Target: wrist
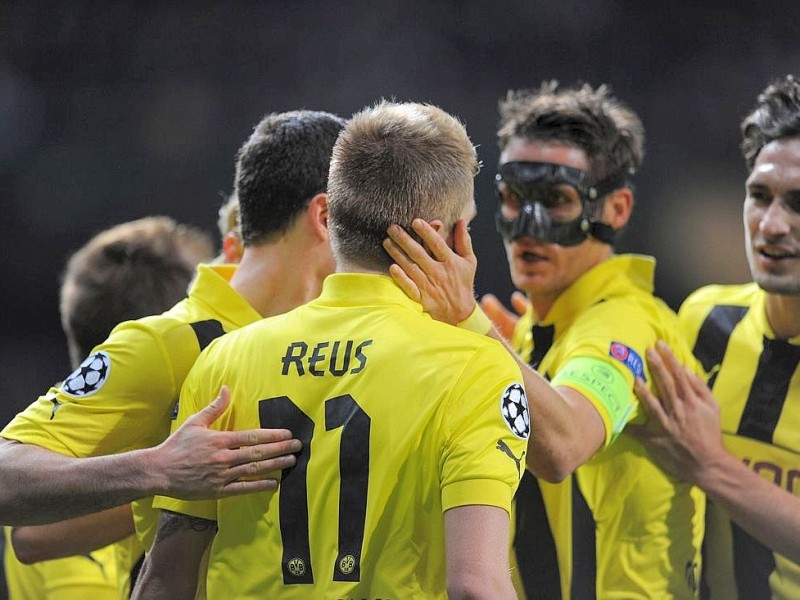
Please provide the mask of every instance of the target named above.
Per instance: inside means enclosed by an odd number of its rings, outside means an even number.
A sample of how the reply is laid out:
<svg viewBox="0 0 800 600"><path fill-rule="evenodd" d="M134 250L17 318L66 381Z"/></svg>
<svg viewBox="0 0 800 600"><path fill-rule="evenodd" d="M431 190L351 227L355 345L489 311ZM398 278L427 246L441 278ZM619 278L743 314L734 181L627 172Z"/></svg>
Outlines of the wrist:
<svg viewBox="0 0 800 600"><path fill-rule="evenodd" d="M147 497L155 495L165 495L168 491L168 479L163 476L163 470L159 465L158 459L159 453L159 446L143 449L127 453L131 461L130 467L132 483L139 497Z"/></svg>
<svg viewBox="0 0 800 600"><path fill-rule="evenodd" d="M479 305L475 303L472 313L465 319L457 323L457 327L468 330L481 335L487 335L492 328L492 324L490 320L482 310Z"/></svg>
<svg viewBox="0 0 800 600"><path fill-rule="evenodd" d="M722 491L733 483L746 468L738 459L726 451L722 450L714 455L708 456L698 464L691 477L694 483L712 495Z"/></svg>

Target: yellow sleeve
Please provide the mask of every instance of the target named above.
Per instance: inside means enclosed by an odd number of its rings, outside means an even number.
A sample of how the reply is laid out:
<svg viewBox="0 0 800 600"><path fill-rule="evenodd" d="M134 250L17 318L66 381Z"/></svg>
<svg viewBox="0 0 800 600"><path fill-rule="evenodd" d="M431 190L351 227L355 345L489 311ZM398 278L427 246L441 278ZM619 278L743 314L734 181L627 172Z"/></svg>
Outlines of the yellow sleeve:
<svg viewBox="0 0 800 600"><path fill-rule="evenodd" d="M5 571L10 597L15 599L82 600L88 598L100 600L117 600L122 596L117 575L115 550L116 544L94 551L90 554L45 561L30 565L23 564L17 560L11 545L10 528L5 528L6 543L4 561Z"/></svg>
<svg viewBox="0 0 800 600"><path fill-rule="evenodd" d="M458 506L474 504L497 506L509 512L511 501L525 467L525 456L530 428L530 415L520 372L515 362L499 344L492 342L481 347L466 365L457 385L444 407L446 412L443 428L443 450L439 464L442 492L442 506L444 510Z"/></svg>
<svg viewBox="0 0 800 600"><path fill-rule="evenodd" d="M58 387L53 387L12 420L0 433L3 437L37 445L64 454L78 457L110 454L157 445L168 435L171 410L183 376L199 350L188 326L182 326L166 335L136 322L129 322L118 326L104 343L94 349L91 355ZM175 373L175 364L180 366L184 373Z"/></svg>
<svg viewBox="0 0 800 600"><path fill-rule="evenodd" d="M204 408L216 397L221 386L215 383L218 378L214 370L214 360L209 358L217 344L215 339L201 354L190 371L181 390L179 402L177 408L177 414L172 427L173 431L179 427L191 416ZM152 504L154 508L198 517L210 520L217 520L217 504L215 500L202 500L192 501L182 500L161 496L156 496ZM209 427L218 430L224 430L229 428L233 405Z"/></svg>

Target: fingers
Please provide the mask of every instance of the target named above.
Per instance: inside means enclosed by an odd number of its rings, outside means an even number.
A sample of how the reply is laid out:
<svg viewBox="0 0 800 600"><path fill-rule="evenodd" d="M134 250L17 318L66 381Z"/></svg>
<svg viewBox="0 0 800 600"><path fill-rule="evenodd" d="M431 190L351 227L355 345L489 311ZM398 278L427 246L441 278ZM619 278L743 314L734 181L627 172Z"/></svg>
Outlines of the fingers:
<svg viewBox="0 0 800 600"><path fill-rule="evenodd" d="M694 393L693 398L698 404L696 408L703 408L707 409L706 414L712 415L715 422L714 426L709 428L712 430L721 430L721 409L719 404L706 384L705 380L701 377L687 369L687 380L692 392Z"/></svg>
<svg viewBox="0 0 800 600"><path fill-rule="evenodd" d="M218 396L203 409L191 417L184 423L184 427L188 425L201 426L208 427L214 423L217 419L225 413L230 403L230 393L228 387L223 385Z"/></svg>
<svg viewBox="0 0 800 600"><path fill-rule="evenodd" d="M394 261L401 265L406 264L413 264L406 254L394 239L390 237L383 240L383 247ZM397 227L402 233L402 235L407 235L402 229L396 226L392 226L389 230L391 232L394 227Z"/></svg>
<svg viewBox="0 0 800 600"><path fill-rule="evenodd" d="M417 302L421 302L421 293L418 286L399 265L394 264L389 266L389 274L395 282L408 297Z"/></svg>
<svg viewBox="0 0 800 600"><path fill-rule="evenodd" d="M668 414L674 414L675 410L675 405L680 402L677 393L674 380L669 370L664 363L660 354L651 348L646 351L647 363L661 404L664 410Z"/></svg>
<svg viewBox="0 0 800 600"><path fill-rule="evenodd" d="M239 480L247 480L280 479L280 471L294 467L297 462L297 458L293 454L289 454L258 461L246 462L235 466L228 469L225 476L227 481L231 482Z"/></svg>
<svg viewBox="0 0 800 600"><path fill-rule="evenodd" d="M652 392L643 379L637 377L634 386L634 391L636 395L649 417L647 424L651 429L655 428L654 423L662 429L665 429L669 418L661 401ZM625 431L631 426L627 425Z"/></svg>
<svg viewBox="0 0 800 600"><path fill-rule="evenodd" d="M678 399L685 400L689 395L689 385L686 379L686 371L683 365L679 363L670 349L663 341L659 340L656 344L656 350L659 354L664 364L669 371L673 379ZM677 402L674 407L676 414L683 410L682 402Z"/></svg>
<svg viewBox="0 0 800 600"><path fill-rule="evenodd" d="M251 460L258 460L274 456L283 453L300 451L302 445L300 441L292 438L291 431L284 429L253 429L249 430L216 432L218 446L234 450L246 456L241 462Z"/></svg>
<svg viewBox="0 0 800 600"><path fill-rule="evenodd" d="M427 264L433 262L433 260L424 247L416 241L400 226L393 224L388 228L387 232L391 241L402 251L403 255L399 257L389 252L393 259L402 267L406 270L407 265L412 264L416 265L424 269ZM433 236L441 240L441 238L428 224L421 220L416 220L423 224L419 228L427 234L427 229L433 230ZM425 241L425 239L421 234L421 238Z"/></svg>
<svg viewBox="0 0 800 600"><path fill-rule="evenodd" d="M486 294L481 299L480 303L481 307L502 336L508 339L512 337L518 318L514 313L509 312L501 302L493 294Z"/></svg>
<svg viewBox="0 0 800 600"><path fill-rule="evenodd" d="M412 220L412 229L418 234L425 245L429 249L430 253L423 247L415 243L416 247L406 248L402 246L417 263L424 269L427 262L431 262L431 256L442 263L453 254L453 250L450 249L445 240L429 223L422 219L416 218ZM463 225L464 230L462 235L468 236L466 229L466 224Z"/></svg>
<svg viewBox="0 0 800 600"><path fill-rule="evenodd" d="M383 242L383 247L395 262L396 264L390 266L390 274L395 281L407 295L413 299L419 301L421 297L421 293L420 288L426 283L426 276L422 269L413 260L409 258L405 251L392 239L385 239ZM402 235L408 236L404 231Z"/></svg>
<svg viewBox="0 0 800 600"><path fill-rule="evenodd" d="M511 302L512 306L516 312L520 316L524 316L528 309L530 305L528 298L523 293L519 291L515 291L511 297Z"/></svg>
<svg viewBox="0 0 800 600"><path fill-rule="evenodd" d="M705 380L701 377L688 369L689 368L684 367L686 375L687 384L689 389L699 400L708 404L718 405L717 404L716 400L706 384Z"/></svg>
<svg viewBox="0 0 800 600"><path fill-rule="evenodd" d="M278 487L278 479L262 479L260 480L236 480L226 484L218 495L218 497L225 497L248 494L267 491L275 491Z"/></svg>
<svg viewBox="0 0 800 600"><path fill-rule="evenodd" d="M497 318L501 318L505 317L506 309L495 295L489 293L482 296L479 303L481 307L490 319L494 321Z"/></svg>
<svg viewBox="0 0 800 600"><path fill-rule="evenodd" d="M466 221L461 219L457 221L454 230L454 251L461 257L471 261L477 263L477 259L474 254L471 237Z"/></svg>

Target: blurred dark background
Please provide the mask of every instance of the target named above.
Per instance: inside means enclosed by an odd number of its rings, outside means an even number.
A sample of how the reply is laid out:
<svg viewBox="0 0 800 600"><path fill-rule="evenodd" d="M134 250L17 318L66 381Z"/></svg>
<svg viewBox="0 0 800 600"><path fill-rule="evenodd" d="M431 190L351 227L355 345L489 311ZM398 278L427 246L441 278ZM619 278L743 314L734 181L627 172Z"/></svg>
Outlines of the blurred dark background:
<svg viewBox="0 0 800 600"><path fill-rule="evenodd" d="M711 282L740 282L748 278L742 243L741 208L745 170L738 151L740 120L768 80L800 70L800 10L796 1L752 3L629 2L625 0L473 2L424 0L309 2L148 3L127 0L61 2L31 0L0 3L0 179L2 257L2 378L6 385L0 412L1 424L70 370L56 305L59 275L69 254L96 232L123 221L159 213L213 230L222 195L231 189L235 152L264 113L298 108L323 109L347 116L380 97L431 102L463 118L485 166L475 185L480 214L472 229L480 264L476 291L508 298L512 290L501 243L493 228L494 198L491 183L498 152L494 140L497 99L509 88L534 87L544 79L606 83L641 115L647 130L647 157L636 183L637 211L619 250L655 254L659 260L657 291L675 308L694 287Z"/></svg>

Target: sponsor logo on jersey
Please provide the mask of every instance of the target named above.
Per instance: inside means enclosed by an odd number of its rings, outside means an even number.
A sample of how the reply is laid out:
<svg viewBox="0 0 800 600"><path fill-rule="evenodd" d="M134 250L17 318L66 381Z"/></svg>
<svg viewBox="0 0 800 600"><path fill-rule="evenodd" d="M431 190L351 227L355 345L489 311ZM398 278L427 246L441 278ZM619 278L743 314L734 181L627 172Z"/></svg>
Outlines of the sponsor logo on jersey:
<svg viewBox="0 0 800 600"><path fill-rule="evenodd" d="M72 397L81 398L89 396L95 393L101 389L109 377L111 364L109 356L104 351L98 351L86 358L77 369L70 374L64 381L61 388L64 393Z"/></svg>
<svg viewBox="0 0 800 600"><path fill-rule="evenodd" d="M500 408L502 417L510 430L516 437L523 439L527 439L530 432L530 418L527 400L524 388L518 383L513 383L506 387L501 396Z"/></svg>
<svg viewBox="0 0 800 600"><path fill-rule="evenodd" d="M522 476L522 461L525 455L525 451L524 450L519 458L516 457L511 450L504 440L500 439L497 442L496 448L511 458L515 462L518 471L518 475Z"/></svg>
<svg viewBox="0 0 800 600"><path fill-rule="evenodd" d="M57 398L51 398L50 400L53 404L53 406L51 412L50 420L53 420L58 410L62 405L58 400Z"/></svg>
<svg viewBox="0 0 800 600"><path fill-rule="evenodd" d="M640 355L633 349L619 342L612 342L609 349L609 356L617 360L622 363L633 373L634 377L642 378L645 381L647 381L644 371L644 363Z"/></svg>

